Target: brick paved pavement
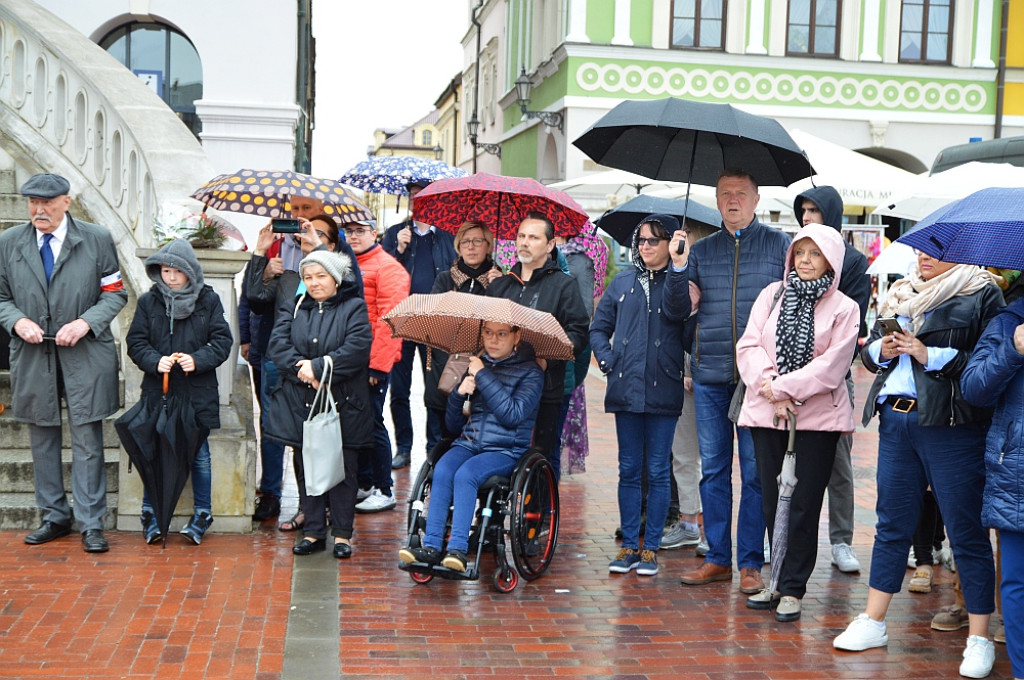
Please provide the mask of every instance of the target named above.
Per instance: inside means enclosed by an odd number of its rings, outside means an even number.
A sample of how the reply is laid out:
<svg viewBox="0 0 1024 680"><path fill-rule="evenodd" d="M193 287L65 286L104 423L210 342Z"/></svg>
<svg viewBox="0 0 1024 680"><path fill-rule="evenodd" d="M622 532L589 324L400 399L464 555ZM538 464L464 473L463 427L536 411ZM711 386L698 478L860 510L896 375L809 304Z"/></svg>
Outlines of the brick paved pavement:
<svg viewBox="0 0 1024 680"><path fill-rule="evenodd" d="M564 478L561 488L563 508L559 549L549 574L504 596L493 591L487 581L416 584L394 564L404 537L404 510L357 518L356 557L339 565L325 552L294 562L289 550L293 536L268 529L249 536L212 535L198 548L172 538L166 550L143 544L138 533L111 533L111 553L86 556L75 537L36 547L23 545L21 532L0 532L0 678L319 678L334 675L320 669L340 666L347 677L442 678L795 678L954 678L967 632L937 633L927 626L933 611L953 601L951 575L939 567L931 595L899 594L890 611L888 648L853 654L833 651L830 640L864 607L867 574L843 575L829 567L824 523L819 558L798 623L778 624L770 614L746 609L736 581L700 587L680 587L677 575L698 563L691 549L661 552L659 576L608 575L607 563L618 547L611 535L617 523L613 421L602 414L603 382L588 380L592 453L586 474ZM873 524L875 432L858 432L854 450L858 497L856 549L863 565L868 567ZM1011 678L1004 647L997 645L997 664L991 678ZM397 491L404 500L411 471L396 473ZM340 623L340 645L315 636L317 630L332 636ZM858 393L864 395L870 375L858 370ZM341 616L332 620L336 597Z"/></svg>

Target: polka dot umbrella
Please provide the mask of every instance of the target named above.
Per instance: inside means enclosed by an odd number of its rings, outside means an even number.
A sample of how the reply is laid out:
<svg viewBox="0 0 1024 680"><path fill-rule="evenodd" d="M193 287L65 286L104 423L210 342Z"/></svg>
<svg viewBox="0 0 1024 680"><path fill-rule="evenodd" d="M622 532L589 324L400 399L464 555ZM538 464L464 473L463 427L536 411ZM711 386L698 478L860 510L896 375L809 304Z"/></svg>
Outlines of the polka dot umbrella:
<svg viewBox="0 0 1024 680"><path fill-rule="evenodd" d="M489 321L508 324L519 327L522 332L522 340L532 345L538 358L568 360L573 359L573 346L567 335L553 315L504 299L457 292L436 294L412 294L381 318L392 328L393 336L413 340L452 354L477 352L482 346L480 336L483 323Z"/></svg>
<svg viewBox="0 0 1024 680"><path fill-rule="evenodd" d="M373 213L348 189L335 180L317 178L304 174L291 171L267 171L244 169L232 174L224 174L213 178L197 189L191 196L209 207L218 210L275 218L290 209L289 200L293 196L322 200L325 214L339 217L343 222L351 222L375 219Z"/></svg>

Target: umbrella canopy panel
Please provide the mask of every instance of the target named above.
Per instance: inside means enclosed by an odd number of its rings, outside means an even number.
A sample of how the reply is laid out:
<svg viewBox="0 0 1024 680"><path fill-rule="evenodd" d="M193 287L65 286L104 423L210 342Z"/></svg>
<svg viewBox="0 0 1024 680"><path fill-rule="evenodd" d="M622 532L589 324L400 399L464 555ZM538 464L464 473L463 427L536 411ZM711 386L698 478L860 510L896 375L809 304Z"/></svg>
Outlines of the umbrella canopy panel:
<svg viewBox="0 0 1024 680"><path fill-rule="evenodd" d="M487 321L508 324L521 328L523 341L531 344L538 358L569 360L573 358L572 343L554 316L549 313L527 307L503 298L494 298L457 292L437 294L413 294L397 305L382 318L392 328L393 336L416 341L449 353L474 353L482 347L480 336L483 323Z"/></svg>
<svg viewBox="0 0 1024 680"><path fill-rule="evenodd" d="M721 226L721 215L718 211L703 205L691 198L688 207L685 199L676 199L660 198L647 195L640 195L607 212L595 224L623 246L631 247L633 234L640 221L651 214L667 214L675 216L682 222L685 213L687 220L692 220L717 229Z"/></svg>
<svg viewBox="0 0 1024 680"><path fill-rule="evenodd" d="M621 102L572 143L596 162L659 180L685 181L714 186L722 169L739 168L749 172L760 185L786 186L814 173L810 162L782 126L775 120L747 113L727 104L711 104L671 98L658 100Z"/></svg>
<svg viewBox="0 0 1024 680"><path fill-rule="evenodd" d="M414 182L431 182L441 179L467 176L467 172L441 161L411 156L373 156L355 165L337 181L371 193L403 195L408 195L407 185Z"/></svg>

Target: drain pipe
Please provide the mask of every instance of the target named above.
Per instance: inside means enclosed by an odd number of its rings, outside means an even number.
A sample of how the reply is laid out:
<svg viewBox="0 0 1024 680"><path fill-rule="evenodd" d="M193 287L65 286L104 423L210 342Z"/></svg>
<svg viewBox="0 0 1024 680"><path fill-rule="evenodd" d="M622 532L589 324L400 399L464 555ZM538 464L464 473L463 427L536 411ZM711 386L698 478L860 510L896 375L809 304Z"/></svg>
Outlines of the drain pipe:
<svg viewBox="0 0 1024 680"><path fill-rule="evenodd" d="M996 109L994 131L994 138L998 139L1002 137L1003 118L1004 112L1006 69L1006 59L1010 0L1002 0L998 62L996 86Z"/></svg>
<svg viewBox="0 0 1024 680"><path fill-rule="evenodd" d="M480 62L481 40L481 24L478 18L478 13L484 5L485 0L478 0L476 6L472 9L471 18L471 22L475 26L476 34L475 69L474 81L473 120L479 120L478 114L479 94ZM471 140L473 156L472 163L473 174L477 174L477 159L478 157L476 136Z"/></svg>

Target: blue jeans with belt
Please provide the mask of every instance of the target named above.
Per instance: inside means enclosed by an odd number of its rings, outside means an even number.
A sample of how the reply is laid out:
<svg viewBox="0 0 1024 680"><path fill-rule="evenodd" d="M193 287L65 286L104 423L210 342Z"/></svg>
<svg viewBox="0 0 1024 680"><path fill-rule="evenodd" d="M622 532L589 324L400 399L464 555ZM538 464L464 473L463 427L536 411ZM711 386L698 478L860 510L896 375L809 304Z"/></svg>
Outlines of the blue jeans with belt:
<svg viewBox="0 0 1024 680"><path fill-rule="evenodd" d="M439 550L443 548L448 508L453 505L451 528L447 549L467 552L471 525L476 506L476 500L479 487L491 476L510 476L518 459L507 453L498 451L475 453L456 444L441 457L435 468L431 484L430 504L423 544Z"/></svg>
<svg viewBox="0 0 1024 680"><path fill-rule="evenodd" d="M876 533L871 562L870 587L892 595L900 591L905 575L905 564L921 511L925 489L930 485L940 510L958 567L967 611L974 614L991 614L994 610L994 561L991 543L981 523L981 509L985 479L984 459L986 428L978 425L942 426L922 426L918 424L918 413L915 409L905 413L894 411L891 405L884 404L879 407L879 438L877 472Z"/></svg>
<svg viewBox="0 0 1024 680"><path fill-rule="evenodd" d="M710 549L705 560L719 566L732 566L732 530L733 486L732 482L734 425L728 418L729 406L737 383L700 383L694 380L693 389L702 472L700 485L705 534ZM740 569L749 568L760 569L764 563L764 546L765 524L762 506L761 484L758 476L752 438L748 428L735 427L742 484L736 535L737 543L737 564Z"/></svg>

